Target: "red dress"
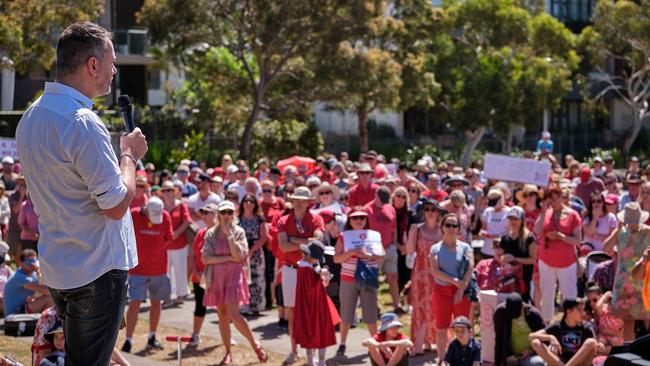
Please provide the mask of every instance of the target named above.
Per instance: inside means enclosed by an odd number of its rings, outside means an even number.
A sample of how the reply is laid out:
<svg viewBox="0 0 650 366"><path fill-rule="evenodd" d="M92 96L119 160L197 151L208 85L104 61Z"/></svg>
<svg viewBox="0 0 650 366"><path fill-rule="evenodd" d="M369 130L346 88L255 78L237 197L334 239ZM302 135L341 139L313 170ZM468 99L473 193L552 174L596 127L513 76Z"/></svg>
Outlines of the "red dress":
<svg viewBox="0 0 650 366"><path fill-rule="evenodd" d="M417 336L418 332L424 331L424 339L420 340L426 344L433 344L436 340L435 336L434 321L434 311L432 305L432 292L434 281L434 275L431 267L430 252L432 245L442 239L442 234L439 228L436 229L435 236L430 238L423 235L421 225L416 232L416 250L417 254L412 272L410 292L411 291L412 312L411 331L411 339L415 341L420 342Z"/></svg>
<svg viewBox="0 0 650 366"><path fill-rule="evenodd" d="M341 322L340 317L333 302L327 295L319 274L308 264L300 261L297 275L296 296L296 302L294 310L293 335L297 344L306 349L316 349L325 348L336 344L335 325Z"/></svg>
<svg viewBox="0 0 650 366"><path fill-rule="evenodd" d="M213 306L225 304L237 304L241 305L249 303L250 297L246 274L243 262L227 262L218 264L211 265L211 281L209 286L206 290L204 298L204 306ZM230 247L227 239L218 238L214 227L207 230L205 234L205 241L203 250L214 256L221 256L230 255ZM238 227L234 231L235 240L245 240L245 231Z"/></svg>

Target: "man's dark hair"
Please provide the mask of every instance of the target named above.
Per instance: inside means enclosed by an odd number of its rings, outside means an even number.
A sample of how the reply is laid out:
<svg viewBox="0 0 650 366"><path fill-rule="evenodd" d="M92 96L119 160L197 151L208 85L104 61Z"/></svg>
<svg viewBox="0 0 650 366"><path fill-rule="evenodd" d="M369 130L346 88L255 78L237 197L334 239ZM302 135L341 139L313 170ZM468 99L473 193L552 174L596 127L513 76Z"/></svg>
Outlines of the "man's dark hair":
<svg viewBox="0 0 650 366"><path fill-rule="evenodd" d="M78 22L72 24L65 29L60 36L57 43L57 58L56 65L57 77L72 74L87 61L91 56L102 60L106 46L106 40L112 40L112 34L102 27L96 24L89 22Z"/></svg>
<svg viewBox="0 0 650 366"><path fill-rule="evenodd" d="M27 258L32 257L36 257L37 255L36 251L35 251L31 249L26 249L22 251L20 255L20 262L22 262L26 260Z"/></svg>
<svg viewBox="0 0 650 366"><path fill-rule="evenodd" d="M562 307L565 317L567 311L576 308L582 304L584 304L584 300L581 298L568 298L563 301Z"/></svg>

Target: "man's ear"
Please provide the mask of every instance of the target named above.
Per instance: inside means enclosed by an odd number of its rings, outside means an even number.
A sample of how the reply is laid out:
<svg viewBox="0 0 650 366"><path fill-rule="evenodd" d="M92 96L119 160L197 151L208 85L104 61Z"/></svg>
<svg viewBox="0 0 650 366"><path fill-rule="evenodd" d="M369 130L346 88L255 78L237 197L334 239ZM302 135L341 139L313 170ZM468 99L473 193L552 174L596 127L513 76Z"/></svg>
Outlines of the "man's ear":
<svg viewBox="0 0 650 366"><path fill-rule="evenodd" d="M98 72L97 67L98 69L98 61L96 57L92 57L90 58L89 58L85 65L89 73L93 76L97 76Z"/></svg>

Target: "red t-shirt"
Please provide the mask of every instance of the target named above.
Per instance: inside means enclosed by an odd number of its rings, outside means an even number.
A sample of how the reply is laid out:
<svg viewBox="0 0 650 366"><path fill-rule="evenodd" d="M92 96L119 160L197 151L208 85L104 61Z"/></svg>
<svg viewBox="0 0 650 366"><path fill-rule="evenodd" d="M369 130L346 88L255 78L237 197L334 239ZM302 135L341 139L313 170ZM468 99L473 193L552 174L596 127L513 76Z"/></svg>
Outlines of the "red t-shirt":
<svg viewBox="0 0 650 366"><path fill-rule="evenodd" d="M374 199L377 190L379 186L373 183L372 182L368 189L365 189L358 184L352 186L349 190L349 195L348 206L352 208L356 206L363 206Z"/></svg>
<svg viewBox="0 0 650 366"><path fill-rule="evenodd" d="M374 205L374 202L369 202L365 207L369 213L369 229L377 231L381 234L382 243L384 248L388 248L393 242L394 233L397 231L397 218L396 212L393 206L389 204L384 204L381 208Z"/></svg>
<svg viewBox="0 0 650 366"><path fill-rule="evenodd" d="M438 189L435 193L435 194L428 190L425 191L421 194L426 197L431 198L439 202L441 202L447 198L448 197L448 193L444 190Z"/></svg>
<svg viewBox="0 0 650 366"><path fill-rule="evenodd" d="M270 223L275 215L279 212L284 211L285 205L283 198L276 197L275 202L273 204L264 202L261 198L259 201L259 205L261 206L266 222Z"/></svg>
<svg viewBox="0 0 650 366"><path fill-rule="evenodd" d="M314 236L314 231L317 230L324 231L324 223L322 217L318 215L311 215L308 210L301 221L302 229L303 227L302 233L298 231L296 224L296 219L293 212L280 218L277 224L278 230L278 234L282 233L286 233L289 238L310 238ZM302 252L298 249L297 251L287 252L283 252L282 264L295 266L302 258Z"/></svg>
<svg viewBox="0 0 650 366"><path fill-rule="evenodd" d="M542 209L536 208L535 210L531 211L526 211L525 209L525 223L526 227L529 231L534 232L534 229L535 223L540 214L541 210Z"/></svg>
<svg viewBox="0 0 650 366"><path fill-rule="evenodd" d="M381 343L382 342L388 341L387 335L386 332L379 332L373 336L374 340ZM402 333L398 333L396 337L392 339L389 340L393 341L401 341L399 340L409 339L406 335ZM381 354L385 362L389 362L390 358L382 351L380 351ZM398 347L390 347L390 350L394 353L397 348Z"/></svg>
<svg viewBox="0 0 650 366"><path fill-rule="evenodd" d="M579 215L576 211L572 210L562 219L556 222L552 221L553 211L549 209L545 214L543 230L545 241L544 245L540 245L538 251L540 260L552 267L559 268L564 268L568 267L576 262L576 247L568 244L560 240L552 240L546 237L546 234L553 231L559 231L566 235L572 235L574 229L581 226L581 219Z"/></svg>
<svg viewBox="0 0 650 366"><path fill-rule="evenodd" d="M170 215L165 211L163 211L163 220L161 224L155 224L151 223L148 217L141 212L141 208L131 209L136 240L139 263L134 269L129 270L129 274L153 276L167 274L167 248L166 244L171 240L173 235Z"/></svg>
<svg viewBox="0 0 650 366"><path fill-rule="evenodd" d="M144 206L148 203L148 197L145 195L141 196L143 197L137 198L139 197L134 197L130 205L130 208L136 208Z"/></svg>
<svg viewBox="0 0 650 366"><path fill-rule="evenodd" d="M322 182L328 182L329 184L333 184L336 179L336 177L331 171L323 170L317 174L317 175L321 181Z"/></svg>
<svg viewBox="0 0 650 366"><path fill-rule="evenodd" d="M193 258L196 268L199 273L205 271L205 265L202 260L202 254L201 252L205 243L205 234L208 228L203 228L198 231L195 237L194 242L192 248ZM199 283L201 278L197 278L193 272L192 277L192 283Z"/></svg>
<svg viewBox="0 0 650 366"><path fill-rule="evenodd" d="M180 205L176 206L169 212L171 219L173 232L182 224L187 221L191 221L189 210L185 203L181 203ZM167 249L180 249L184 247L188 244L185 234L181 234L181 235L169 243Z"/></svg>

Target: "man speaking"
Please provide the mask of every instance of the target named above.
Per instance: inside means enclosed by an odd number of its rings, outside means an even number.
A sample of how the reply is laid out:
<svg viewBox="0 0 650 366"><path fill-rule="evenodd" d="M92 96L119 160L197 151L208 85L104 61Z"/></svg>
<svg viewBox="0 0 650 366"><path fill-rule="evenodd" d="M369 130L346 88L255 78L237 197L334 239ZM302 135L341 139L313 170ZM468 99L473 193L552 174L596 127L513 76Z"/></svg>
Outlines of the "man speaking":
<svg viewBox="0 0 650 366"><path fill-rule="evenodd" d="M147 150L146 138L139 129L121 137L119 159L112 149L109 133L100 118L91 110L94 98L109 94L115 72L115 54L110 33L98 25L88 22L71 24L59 37L57 45L56 80L45 84L44 94L31 105L19 123L16 134L18 153L23 164L29 193L39 215L40 238L38 247L44 284L50 288L58 314L64 323L66 365L107 365L114 347L126 300L127 286L127 271L137 265L135 240L129 206L134 196L136 161L144 156Z"/></svg>

